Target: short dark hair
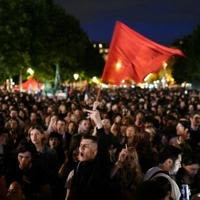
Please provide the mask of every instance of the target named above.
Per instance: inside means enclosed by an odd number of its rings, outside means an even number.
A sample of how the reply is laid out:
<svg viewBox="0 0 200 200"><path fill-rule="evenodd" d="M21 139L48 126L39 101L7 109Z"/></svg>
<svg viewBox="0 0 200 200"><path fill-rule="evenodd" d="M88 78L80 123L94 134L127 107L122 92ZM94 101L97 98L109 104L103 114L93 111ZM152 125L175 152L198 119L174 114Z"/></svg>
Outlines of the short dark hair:
<svg viewBox="0 0 200 200"><path fill-rule="evenodd" d="M185 153L187 154L183 154L182 161L183 164L185 165L200 164L200 163L197 156L192 153Z"/></svg>
<svg viewBox="0 0 200 200"><path fill-rule="evenodd" d="M89 139L96 143L97 143L97 137L92 135L86 134L84 135L83 135L81 139Z"/></svg>
<svg viewBox="0 0 200 200"><path fill-rule="evenodd" d="M55 132L51 132L49 135L49 138L47 139L56 138L60 141L62 141L62 137L59 133Z"/></svg>
<svg viewBox="0 0 200 200"><path fill-rule="evenodd" d="M156 177L153 179L145 181L139 186L137 193L137 199L140 200L160 200L164 198L171 190L171 185L168 179L164 177L160 176L158 177Z"/></svg>
<svg viewBox="0 0 200 200"><path fill-rule="evenodd" d="M179 149L171 145L168 145L164 147L161 151L159 155L159 161L160 163L164 163L167 159L172 159L173 161L177 160L179 155L182 154L182 151Z"/></svg>
<svg viewBox="0 0 200 200"><path fill-rule="evenodd" d="M26 152L26 151L30 152L32 156L35 156L37 153L37 151L34 145L25 141L21 142L18 146L17 149L16 153L17 151L17 154Z"/></svg>
<svg viewBox="0 0 200 200"><path fill-rule="evenodd" d="M188 128L189 130L190 126L190 122L188 120L184 119L180 119L178 123L180 123L184 128Z"/></svg>
<svg viewBox="0 0 200 200"><path fill-rule="evenodd" d="M58 122L59 121L61 121L65 123L66 125L66 122L63 118L59 117L58 118L56 121L56 125Z"/></svg>

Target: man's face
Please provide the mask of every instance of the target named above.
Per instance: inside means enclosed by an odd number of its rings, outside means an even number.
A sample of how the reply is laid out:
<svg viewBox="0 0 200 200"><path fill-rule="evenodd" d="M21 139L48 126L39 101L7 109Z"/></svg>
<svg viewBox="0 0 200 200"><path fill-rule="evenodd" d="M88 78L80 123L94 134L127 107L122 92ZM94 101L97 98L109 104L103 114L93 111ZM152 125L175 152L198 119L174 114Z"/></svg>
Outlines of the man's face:
<svg viewBox="0 0 200 200"><path fill-rule="evenodd" d="M175 175L181 166L182 157L180 154L178 157L172 165L172 167L169 173L172 175Z"/></svg>
<svg viewBox="0 0 200 200"><path fill-rule="evenodd" d="M78 159L79 157L79 161L85 161L94 159L97 153L97 143L96 143L90 139L82 139L79 147L79 154Z"/></svg>
<svg viewBox="0 0 200 200"><path fill-rule="evenodd" d="M19 168L22 169L29 168L31 164L32 158L31 153L28 151L24 152L22 152L18 154L18 158Z"/></svg>
<svg viewBox="0 0 200 200"><path fill-rule="evenodd" d="M60 120L58 120L56 124L56 128L58 133L64 133L65 131L65 122Z"/></svg>
<svg viewBox="0 0 200 200"><path fill-rule="evenodd" d="M89 120L84 120L80 123L79 128L79 132L82 133L88 133L90 129L90 124Z"/></svg>
<svg viewBox="0 0 200 200"><path fill-rule="evenodd" d="M200 115L199 114L195 114L194 116L190 118L191 122L192 125L195 126L200 126Z"/></svg>
<svg viewBox="0 0 200 200"><path fill-rule="evenodd" d="M178 136L180 136L184 139L189 139L189 132L188 128L186 128L180 123L178 123L176 127L176 131Z"/></svg>
<svg viewBox="0 0 200 200"><path fill-rule="evenodd" d="M31 122L35 122L37 120L37 116L36 113L31 113L30 118Z"/></svg>
<svg viewBox="0 0 200 200"><path fill-rule="evenodd" d="M18 124L16 120L12 119L11 121L10 119L10 128L12 129L16 129L18 126Z"/></svg>
<svg viewBox="0 0 200 200"><path fill-rule="evenodd" d="M184 168L187 172L189 175L189 176L193 177L198 173L200 166L199 164L190 164L192 165L188 165L184 166Z"/></svg>
<svg viewBox="0 0 200 200"><path fill-rule="evenodd" d="M103 126L107 131L107 129L110 130L111 126L110 120L109 119L105 119L103 120L102 121Z"/></svg>
<svg viewBox="0 0 200 200"><path fill-rule="evenodd" d="M128 128L127 126L126 133L126 137L129 138L133 137L136 133L135 128L133 126L129 126Z"/></svg>

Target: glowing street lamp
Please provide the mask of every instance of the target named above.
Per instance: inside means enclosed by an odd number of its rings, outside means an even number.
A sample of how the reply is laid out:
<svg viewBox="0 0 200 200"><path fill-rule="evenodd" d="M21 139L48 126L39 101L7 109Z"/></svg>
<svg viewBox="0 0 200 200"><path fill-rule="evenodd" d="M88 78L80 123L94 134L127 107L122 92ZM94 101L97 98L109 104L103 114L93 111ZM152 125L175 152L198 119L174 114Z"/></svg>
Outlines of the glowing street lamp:
<svg viewBox="0 0 200 200"><path fill-rule="evenodd" d="M92 77L92 82L98 84L100 83L99 79L95 76Z"/></svg>
<svg viewBox="0 0 200 200"><path fill-rule="evenodd" d="M73 73L74 80L77 81L79 77L79 75L80 74L76 73L74 75Z"/></svg>
<svg viewBox="0 0 200 200"><path fill-rule="evenodd" d="M32 76L33 76L35 72L34 71L32 68L28 68L27 70L27 74L28 73Z"/></svg>

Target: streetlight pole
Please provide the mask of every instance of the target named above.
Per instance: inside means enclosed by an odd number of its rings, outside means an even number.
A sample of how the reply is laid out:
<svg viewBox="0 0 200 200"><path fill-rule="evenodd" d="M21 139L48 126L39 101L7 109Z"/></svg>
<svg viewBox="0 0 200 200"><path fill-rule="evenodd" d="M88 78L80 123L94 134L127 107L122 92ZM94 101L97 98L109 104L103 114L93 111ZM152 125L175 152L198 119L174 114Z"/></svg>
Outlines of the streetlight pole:
<svg viewBox="0 0 200 200"><path fill-rule="evenodd" d="M19 78L19 91L22 92L22 69L20 69Z"/></svg>

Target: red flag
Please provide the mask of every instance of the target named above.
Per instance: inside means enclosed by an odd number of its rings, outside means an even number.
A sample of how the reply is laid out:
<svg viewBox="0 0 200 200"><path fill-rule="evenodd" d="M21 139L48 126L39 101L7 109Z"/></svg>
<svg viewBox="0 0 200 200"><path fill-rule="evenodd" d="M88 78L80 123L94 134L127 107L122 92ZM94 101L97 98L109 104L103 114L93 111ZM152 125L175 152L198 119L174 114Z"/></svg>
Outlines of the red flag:
<svg viewBox="0 0 200 200"><path fill-rule="evenodd" d="M158 44L146 38L128 27L124 24L118 21L116 24L111 43L109 51L108 58L105 65L102 77L102 81L106 83L114 84L119 85L125 80L132 80L136 83L142 82L145 77L150 73L155 72L161 69L164 62L174 55L185 56L179 49L169 48Z"/></svg>

